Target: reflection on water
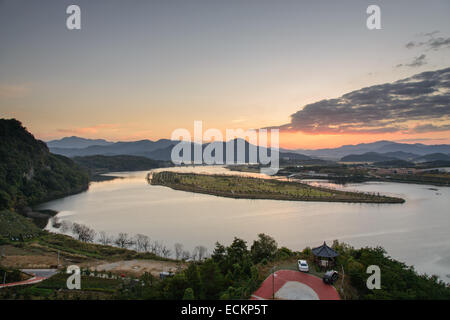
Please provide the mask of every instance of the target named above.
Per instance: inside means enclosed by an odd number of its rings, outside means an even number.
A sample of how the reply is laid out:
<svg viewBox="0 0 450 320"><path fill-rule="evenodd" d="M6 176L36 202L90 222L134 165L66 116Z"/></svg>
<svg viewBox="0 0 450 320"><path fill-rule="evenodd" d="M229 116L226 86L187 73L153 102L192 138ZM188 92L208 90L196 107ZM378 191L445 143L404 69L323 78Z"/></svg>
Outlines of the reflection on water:
<svg viewBox="0 0 450 320"><path fill-rule="evenodd" d="M178 191L166 187L149 185L145 179L147 172L111 173L122 178L103 182L93 182L87 192L42 204L41 208L57 210L61 219L85 224L99 231L105 231L111 234L126 232L130 234L142 233L171 247L177 242L183 243L186 249L191 250L198 245L205 245L211 251L216 241L226 244L230 244L234 236L240 237L250 242L254 240L258 233L265 233L274 237L280 245L299 251L306 246L318 246L325 240L329 242L335 239L346 242L356 247L382 245L392 257L415 266L418 271L439 275L443 280L450 281L446 275L450 274L450 221L449 210L450 188L421 185L378 182L349 184L344 186L311 180L307 183L319 183L340 189L382 193L401 197L407 200L404 204L359 204L235 199ZM170 170L223 174L249 174L240 172L234 173L222 167L197 167L193 168L171 168Z"/></svg>

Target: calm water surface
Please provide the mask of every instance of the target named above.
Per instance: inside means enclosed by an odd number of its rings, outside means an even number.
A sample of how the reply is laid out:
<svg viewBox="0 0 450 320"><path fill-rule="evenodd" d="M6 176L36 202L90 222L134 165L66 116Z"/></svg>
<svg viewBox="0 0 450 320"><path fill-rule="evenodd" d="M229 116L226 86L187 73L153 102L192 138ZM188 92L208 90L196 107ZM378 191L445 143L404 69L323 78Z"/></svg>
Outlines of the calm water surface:
<svg viewBox="0 0 450 320"><path fill-rule="evenodd" d="M317 246L326 241L330 243L335 239L346 242L356 247L367 246L383 246L391 256L410 265L414 265L418 271L438 275L444 280L450 283L450 188L421 185L378 182L351 184L342 187L328 183L324 185L343 189L376 192L397 196L407 199L404 204L358 204L235 199L172 190L166 187L149 185L145 178L148 172L130 172L113 174L123 178L102 182L93 182L87 192L42 204L39 208L59 211L59 219L86 224L98 231L104 231L112 235L122 232L132 234L143 233L173 249L174 242L184 243L185 249L191 250L198 245L205 245L211 251L216 241L229 245L235 236L252 242L258 233L265 233L274 237L280 246L285 246L294 250L300 250L307 246ZM234 174L225 168L217 167L198 167L194 168L175 168L171 170ZM325 184L310 179L311 184Z"/></svg>

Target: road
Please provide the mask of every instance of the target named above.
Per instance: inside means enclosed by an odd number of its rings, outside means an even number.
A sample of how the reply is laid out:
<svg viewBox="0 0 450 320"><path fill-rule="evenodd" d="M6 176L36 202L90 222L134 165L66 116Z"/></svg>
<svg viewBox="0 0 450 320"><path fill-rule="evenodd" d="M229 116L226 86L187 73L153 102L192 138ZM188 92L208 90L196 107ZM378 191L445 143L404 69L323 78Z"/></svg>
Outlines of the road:
<svg viewBox="0 0 450 320"><path fill-rule="evenodd" d="M2 284L0 284L0 290L1 288L26 285L38 283L58 273L58 269L21 269L22 272L32 275L33 277L27 280L17 282Z"/></svg>

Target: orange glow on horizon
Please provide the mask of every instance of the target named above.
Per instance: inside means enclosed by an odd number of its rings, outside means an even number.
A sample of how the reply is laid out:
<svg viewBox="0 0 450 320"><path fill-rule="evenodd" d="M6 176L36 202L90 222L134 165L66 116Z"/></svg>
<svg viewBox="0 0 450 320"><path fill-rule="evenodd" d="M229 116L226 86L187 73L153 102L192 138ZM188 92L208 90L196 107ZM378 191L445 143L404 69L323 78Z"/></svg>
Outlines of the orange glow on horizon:
<svg viewBox="0 0 450 320"><path fill-rule="evenodd" d="M309 134L305 134L300 132L290 133L286 132L280 133L280 147L288 149L313 149L334 148L346 145L352 145L362 143L369 143L382 140L386 140L409 143L438 144L446 144L450 143L450 131L444 132L436 132L420 134L387 133L383 134L319 134L315 135Z"/></svg>

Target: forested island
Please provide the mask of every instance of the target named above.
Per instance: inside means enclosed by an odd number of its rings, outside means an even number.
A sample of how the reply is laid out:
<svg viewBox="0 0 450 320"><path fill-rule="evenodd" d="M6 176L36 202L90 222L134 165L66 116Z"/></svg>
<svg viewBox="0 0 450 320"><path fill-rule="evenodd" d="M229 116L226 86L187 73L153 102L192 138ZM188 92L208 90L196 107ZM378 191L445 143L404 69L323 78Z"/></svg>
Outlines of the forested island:
<svg viewBox="0 0 450 320"><path fill-rule="evenodd" d="M264 179L240 176L224 175L212 175L188 173L181 173L166 171L152 173L148 176L149 182L153 185L160 185L169 187L173 189L233 198L261 199L307 201L345 202L366 203L404 203L404 199L369 193L343 191L312 186L298 182L283 181L275 179Z"/></svg>

